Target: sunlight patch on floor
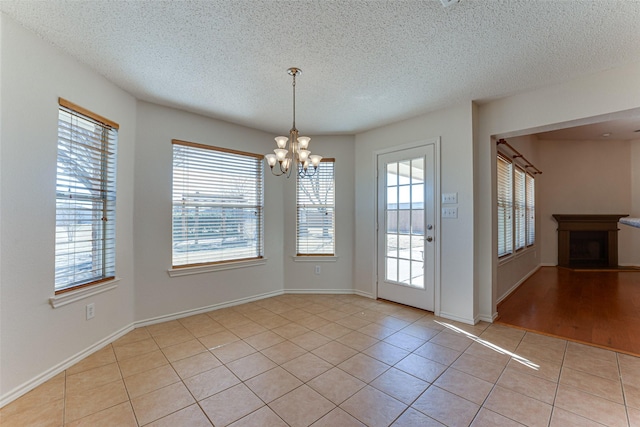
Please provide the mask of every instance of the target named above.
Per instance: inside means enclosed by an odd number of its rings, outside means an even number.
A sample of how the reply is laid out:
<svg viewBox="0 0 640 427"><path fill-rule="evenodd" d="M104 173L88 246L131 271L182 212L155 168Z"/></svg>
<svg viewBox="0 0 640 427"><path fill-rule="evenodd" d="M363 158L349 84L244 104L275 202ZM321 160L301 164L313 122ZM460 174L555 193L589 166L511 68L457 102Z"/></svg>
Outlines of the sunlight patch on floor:
<svg viewBox="0 0 640 427"><path fill-rule="evenodd" d="M539 370L540 366L529 360L519 355L509 351L497 345L492 343L466 331L451 324L435 320L433 321L457 333L463 334L468 338L494 351L501 354L505 354L511 357L515 361L535 370Z"/></svg>

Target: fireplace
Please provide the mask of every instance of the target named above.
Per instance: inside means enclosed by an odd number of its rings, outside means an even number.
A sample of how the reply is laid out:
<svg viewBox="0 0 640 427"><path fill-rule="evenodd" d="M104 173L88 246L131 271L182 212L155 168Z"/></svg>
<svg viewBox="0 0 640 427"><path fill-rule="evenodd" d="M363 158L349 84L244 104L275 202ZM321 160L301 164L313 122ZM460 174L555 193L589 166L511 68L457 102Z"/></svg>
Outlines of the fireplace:
<svg viewBox="0 0 640 427"><path fill-rule="evenodd" d="M618 264L618 244L617 240L618 222L620 218L628 216L623 214L597 215L573 214L575 215L554 214L553 216L558 223L558 265L571 268L616 268Z"/></svg>

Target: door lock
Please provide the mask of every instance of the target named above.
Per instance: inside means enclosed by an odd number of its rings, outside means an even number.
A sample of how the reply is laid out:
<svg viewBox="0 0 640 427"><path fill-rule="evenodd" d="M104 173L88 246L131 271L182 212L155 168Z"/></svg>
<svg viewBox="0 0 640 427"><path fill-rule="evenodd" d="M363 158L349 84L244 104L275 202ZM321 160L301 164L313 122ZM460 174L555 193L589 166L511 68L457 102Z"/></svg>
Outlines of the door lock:
<svg viewBox="0 0 640 427"><path fill-rule="evenodd" d="M431 242L433 241L433 237L431 236L429 236L426 238L427 242Z"/></svg>

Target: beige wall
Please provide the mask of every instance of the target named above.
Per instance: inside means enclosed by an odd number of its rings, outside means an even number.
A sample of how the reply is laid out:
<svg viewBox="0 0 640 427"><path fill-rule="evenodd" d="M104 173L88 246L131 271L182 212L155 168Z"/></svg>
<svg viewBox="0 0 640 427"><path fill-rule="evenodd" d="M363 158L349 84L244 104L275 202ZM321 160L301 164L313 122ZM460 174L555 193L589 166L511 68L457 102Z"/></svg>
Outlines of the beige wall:
<svg viewBox="0 0 640 427"><path fill-rule="evenodd" d="M539 180L540 192L542 196L540 213L541 225L542 263L546 265L557 265L557 223L551 215L556 214L631 214L631 176L632 168L630 143L626 141L560 141L540 140L538 146L544 171ZM629 227L621 226L618 236L619 263L623 265L636 264L639 260L632 247L632 235L634 231Z"/></svg>

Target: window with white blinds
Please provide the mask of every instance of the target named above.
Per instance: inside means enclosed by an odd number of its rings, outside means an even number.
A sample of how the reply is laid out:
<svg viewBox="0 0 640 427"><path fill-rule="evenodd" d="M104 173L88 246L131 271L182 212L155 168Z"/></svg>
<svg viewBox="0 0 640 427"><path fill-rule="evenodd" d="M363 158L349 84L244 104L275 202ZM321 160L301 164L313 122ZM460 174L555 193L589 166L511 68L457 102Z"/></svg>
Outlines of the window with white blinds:
<svg viewBox="0 0 640 427"><path fill-rule="evenodd" d="M535 180L533 176L529 174L526 174L526 214L527 218L526 223L527 234L526 241L526 245L529 246L533 245L535 242Z"/></svg>
<svg viewBox="0 0 640 427"><path fill-rule="evenodd" d="M118 125L106 119L63 99L59 99L58 143L56 193L55 293L59 293L115 278L115 214L116 192L116 150Z"/></svg>
<svg viewBox="0 0 640 427"><path fill-rule="evenodd" d="M504 257L535 243L535 178L521 167L514 165L513 161L506 156L499 153L497 157L497 191L498 257Z"/></svg>
<svg viewBox="0 0 640 427"><path fill-rule="evenodd" d="M517 166L514 171L514 214L515 246L515 250L523 249L526 245L526 201L525 197L526 193L525 178L525 172Z"/></svg>
<svg viewBox="0 0 640 427"><path fill-rule="evenodd" d="M302 256L309 255L330 256L335 254L335 190L334 159L322 159L315 174L303 178L297 177L297 226L296 230L297 240L297 255Z"/></svg>
<svg viewBox="0 0 640 427"><path fill-rule="evenodd" d="M512 199L513 189L512 182L513 174L511 161L502 155L498 155L497 160L497 198L498 232L498 256L501 257L512 253L513 249L512 226Z"/></svg>
<svg viewBox="0 0 640 427"><path fill-rule="evenodd" d="M188 142L173 140L173 169L172 264L174 268L261 258L263 257L263 156Z"/></svg>

